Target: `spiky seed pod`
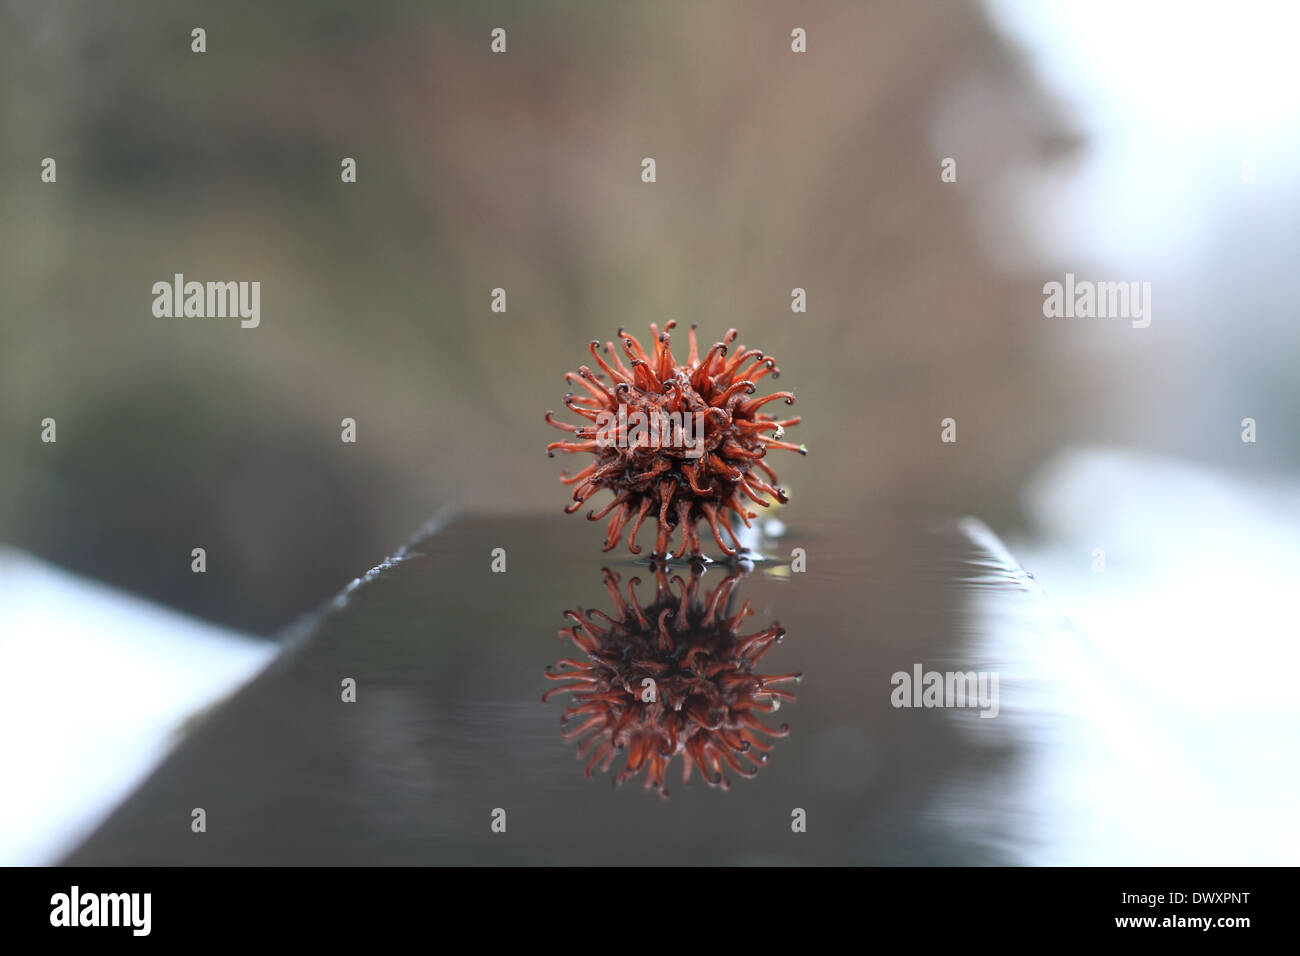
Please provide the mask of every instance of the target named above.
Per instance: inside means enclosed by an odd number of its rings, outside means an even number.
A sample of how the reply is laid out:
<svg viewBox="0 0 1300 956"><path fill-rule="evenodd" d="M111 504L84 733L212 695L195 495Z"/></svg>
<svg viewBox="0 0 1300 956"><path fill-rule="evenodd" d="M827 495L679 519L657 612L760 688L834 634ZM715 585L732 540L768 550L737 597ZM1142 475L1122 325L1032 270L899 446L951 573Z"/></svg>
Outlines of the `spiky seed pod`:
<svg viewBox="0 0 1300 956"><path fill-rule="evenodd" d="M682 755L684 784L695 766L710 786L730 787L723 764L750 778L765 761L772 746L760 736L785 737L789 725L769 729L758 716L776 711L782 700L794 701L794 695L778 686L802 678L796 673L774 676L754 674L751 668L786 634L779 624L742 636L743 619L753 614L747 600L737 613L729 614L728 602L741 574L735 571L701 599L701 566L693 562L689 584L676 575L669 580L664 565L652 562L656 583L653 599L643 607L633 591L641 579L633 576L623 596L618 575L605 568L605 583L618 617L579 608L565 613L574 624L557 632L584 652L587 660L563 659L545 673L549 680L572 682L551 689L541 699L572 692L572 704L562 712L562 737L578 741L577 757L588 757L585 774L589 779L597 766L606 773L620 752L627 758L613 780L620 785L646 769L645 786L667 796L663 779L673 758Z"/></svg>
<svg viewBox="0 0 1300 956"><path fill-rule="evenodd" d="M599 511L588 511L589 521L611 514L603 550L615 548L630 520L628 550L640 554L634 538L645 519L652 515L659 526L653 553L667 555L674 530L681 529L681 543L675 557L702 554L696 523L706 520L721 551L735 556L740 546L727 518L733 512L747 525L758 514L748 510L748 502L769 508L770 500L789 501L773 469L763 460L770 447L805 453L806 449L781 440L785 429L800 422L798 417L781 420L760 410L774 400L795 401L790 391L752 399L760 378L780 375L774 360L760 351L739 346L729 358L729 349L739 333L732 328L700 358L694 326L689 331L689 355L685 364L677 365L670 347L670 332L677 324L670 320L662 330L650 323L653 347L648 354L638 340L621 328L618 333L628 364L617 355L612 342L605 342L603 358L596 340L588 346L599 371L585 365L564 377L586 394L566 394L564 404L588 423L575 425L555 420L548 410L545 421L573 436L546 446L548 453L593 453L595 461L575 474L561 473L561 481L575 486L567 513L573 513L599 491L608 489L614 497Z"/></svg>

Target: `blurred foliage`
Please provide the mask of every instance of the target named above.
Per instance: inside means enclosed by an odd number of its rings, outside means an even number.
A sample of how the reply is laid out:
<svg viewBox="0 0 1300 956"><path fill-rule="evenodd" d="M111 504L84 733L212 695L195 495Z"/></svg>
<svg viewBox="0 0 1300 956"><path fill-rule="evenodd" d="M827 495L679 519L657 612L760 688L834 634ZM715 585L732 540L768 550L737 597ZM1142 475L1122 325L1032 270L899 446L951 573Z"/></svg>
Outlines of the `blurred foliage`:
<svg viewBox="0 0 1300 956"><path fill-rule="evenodd" d="M542 412L560 408L564 372L585 362L587 341L673 317L715 341L730 326L780 361L811 457L778 462L794 500L784 517L906 508L1014 519L1014 487L1059 440L1071 377L1046 357L1042 324L1024 320L1038 289L994 273L970 226L972 177L1049 150L1058 132L972 3L784 4L205 3L163 1L126 4L10 3L0 6L0 205L0 283L5 291L0 327L0 537L62 564L230 624L268 633L372 565L444 502L491 510L559 509L565 501ZM261 280L262 326L246 331L230 320L154 319L150 286L179 272L194 280ZM930 124L953 91L978 80L998 93L1007 115L980 117L960 185L942 185ZM959 417L959 444L939 444L939 420ZM789 53L790 28L806 27L812 53ZM190 548L208 548L207 577L189 573ZM809 314L790 314L790 289L808 289ZM493 26L508 28L508 54L488 51ZM58 159L58 185L39 182L42 157ZM58 419L58 445L39 442L39 421ZM358 444L339 442L341 418L358 420ZM358 183L339 182L342 157L358 159ZM658 183L640 182L641 157L657 158ZM206 28L208 53L190 52L191 27ZM490 312L490 291L507 289L508 313Z"/></svg>

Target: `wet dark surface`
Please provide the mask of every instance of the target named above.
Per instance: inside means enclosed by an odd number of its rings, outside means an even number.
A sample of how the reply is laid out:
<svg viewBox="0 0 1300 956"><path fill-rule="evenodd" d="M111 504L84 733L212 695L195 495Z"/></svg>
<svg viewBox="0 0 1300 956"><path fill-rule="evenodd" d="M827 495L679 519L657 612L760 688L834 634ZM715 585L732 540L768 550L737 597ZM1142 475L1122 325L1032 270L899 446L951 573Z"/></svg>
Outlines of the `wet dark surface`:
<svg viewBox="0 0 1300 956"><path fill-rule="evenodd" d="M589 781L559 729L565 697L541 703L547 665L582 653L556 636L570 607L615 611L601 569L643 578L637 594L649 599L655 576L624 552L600 555L601 528L560 516L455 520L343 595L269 671L200 722L158 771L68 860L76 864L955 863L1020 862L1033 854L1029 832L1041 830L1017 781L1032 746L1014 718L1021 699L1036 690L1016 662L996 657L998 647L1034 647L1060 627L1034 584L978 525L953 521L873 521L822 527L798 526L762 550L773 558L741 576L730 599L731 614L747 599L755 612L740 630L747 635L779 621L787 636L764 656L755 673L805 675L767 725L790 725L752 780L727 770L731 789L709 788L696 773L683 785L680 757L667 767L668 799L642 788L644 773L618 789L598 770ZM1000 672L998 717L983 719L978 708L895 708L891 674L927 670ZM723 582L729 569L715 564L702 577L704 592ZM792 574L788 558L795 547L807 551L807 572ZM191 833L191 811L206 810L207 832ZM341 702L341 681L357 680L356 703ZM506 572L491 571L494 548L505 548ZM493 811L505 810L506 832L492 832ZM806 833L791 830L794 810L806 813Z"/></svg>

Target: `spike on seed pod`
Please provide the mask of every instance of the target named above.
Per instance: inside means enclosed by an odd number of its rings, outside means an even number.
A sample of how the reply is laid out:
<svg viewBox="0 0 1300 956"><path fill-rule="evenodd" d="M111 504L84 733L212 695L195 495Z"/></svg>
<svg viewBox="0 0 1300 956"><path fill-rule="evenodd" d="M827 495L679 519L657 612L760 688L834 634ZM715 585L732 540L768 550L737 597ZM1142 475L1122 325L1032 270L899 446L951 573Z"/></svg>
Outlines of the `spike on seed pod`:
<svg viewBox="0 0 1300 956"><path fill-rule="evenodd" d="M548 423L583 440L556 441L547 446L547 452L591 453L595 460L574 475L562 474L561 481L574 486L570 514L602 490L613 496L605 506L588 512L589 521L610 516L603 551L614 549L629 524L628 551L639 554L635 536L647 518L657 523L654 555L667 556L674 534L681 535L676 557L704 553L696 525L704 520L722 552L734 557L740 546L728 519L733 514L746 524L758 514L748 508L788 500L765 456L773 448L806 454L806 448L783 441L785 429L799 423L800 418L779 419L761 409L777 399L794 404L791 391L752 398L762 377L780 375L774 360L760 350L732 345L738 334L734 328L700 357L694 324L689 331L689 355L680 366L671 352L670 333L677 323L670 320L661 330L651 322L650 352L621 326L617 335L629 362L625 364L611 342L592 341L588 349L597 366L566 375L567 382L581 386L586 394L568 393L563 404L592 425L581 428L546 417Z"/></svg>

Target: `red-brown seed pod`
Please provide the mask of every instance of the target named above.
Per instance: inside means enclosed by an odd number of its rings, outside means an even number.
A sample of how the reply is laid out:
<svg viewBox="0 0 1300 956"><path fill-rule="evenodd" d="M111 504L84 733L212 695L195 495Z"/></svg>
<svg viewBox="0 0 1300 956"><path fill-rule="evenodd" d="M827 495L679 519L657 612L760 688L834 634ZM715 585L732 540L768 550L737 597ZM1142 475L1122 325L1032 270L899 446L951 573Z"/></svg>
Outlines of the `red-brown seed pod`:
<svg viewBox="0 0 1300 956"><path fill-rule="evenodd" d="M596 340L588 346L598 370L585 365L565 376L584 393L565 395L565 406L588 421L580 426L559 421L548 410L545 420L555 427L571 433L571 439L549 444L547 452L592 453L596 460L573 475L561 472L561 481L575 486L567 513L573 513L602 489L611 491L612 499L599 511L588 511L590 521L611 514L603 550L615 548L630 520L628 551L641 553L634 539L646 517L653 517L659 526L653 553L666 556L674 531L681 529L681 543L675 557L702 554L696 523L706 520L721 551L735 556L740 546L727 517L732 512L746 524L758 514L747 509L750 503L769 508L770 500L789 501L774 471L764 460L769 447L805 453L806 448L783 441L784 429L801 421L798 417L780 420L761 409L775 399L794 404L793 392L779 392L760 398L752 397L764 375L779 376L775 361L756 349L730 348L738 333L734 328L700 357L693 325L689 333L689 359L678 366L670 349L671 320L662 330L650 323L653 345L648 353L630 333L618 330L626 365L610 342L605 342L603 358Z"/></svg>
<svg viewBox="0 0 1300 956"><path fill-rule="evenodd" d="M613 779L619 785L646 770L645 786L666 795L664 777L673 758L682 755L684 784L695 766L710 786L730 787L725 768L749 778L766 762L771 746L763 737L785 737L789 725L771 728L759 719L795 696L779 686L800 679L801 674L759 675L752 670L762 656L785 636L777 623L748 635L740 634L745 619L753 613L747 601L732 615L727 604L741 576L735 571L708 594L700 597L701 565L692 562L689 584L677 575L669 579L663 563L651 564L656 581L654 598L643 607L633 591L641 579L633 577L622 595L619 576L606 568L603 576L618 617L579 608L565 613L574 624L557 632L582 650L587 660L563 659L545 673L549 680L570 682L546 692L543 702L557 694L572 693L572 703L562 714L562 734L565 740L578 740L577 757L588 759L585 774L590 778L597 766L606 773L620 752L626 760Z"/></svg>

